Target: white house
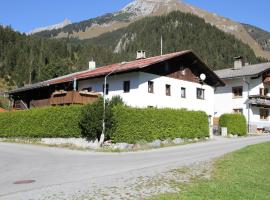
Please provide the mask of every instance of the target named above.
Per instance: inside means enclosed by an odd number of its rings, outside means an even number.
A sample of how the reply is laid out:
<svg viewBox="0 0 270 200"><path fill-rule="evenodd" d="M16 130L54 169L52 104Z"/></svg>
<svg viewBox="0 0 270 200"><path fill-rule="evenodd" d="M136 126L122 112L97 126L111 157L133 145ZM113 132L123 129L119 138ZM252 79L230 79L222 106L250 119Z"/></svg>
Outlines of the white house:
<svg viewBox="0 0 270 200"><path fill-rule="evenodd" d="M191 51L189 50L148 58L145 57L145 51L138 52L136 61L118 63L102 67L95 68L95 64L92 60L89 64L89 70L46 81L41 83L34 84L30 86L11 91L10 94L15 102L19 100L23 102L30 107L34 102L40 105L40 101L44 102L51 97L54 91L58 90L67 91L72 90L80 93L84 91L91 93L96 93L103 94L104 84L104 77L107 76L106 93L106 97L110 98L116 95L120 95L128 106L139 107L176 108L185 108L189 110L199 110L204 111L209 115L214 116L214 89L219 86L224 86L223 81L204 63ZM39 95L43 93L47 95Z"/></svg>
<svg viewBox="0 0 270 200"><path fill-rule="evenodd" d="M235 62L233 68L215 71L216 74L225 82L226 86L216 88L215 93L215 117L219 117L222 113L240 113L244 114L248 122L250 131L254 131L258 129L262 129L266 127L270 127L269 115L270 103L270 95L269 91L270 85L270 63L265 63L253 65L242 65L241 57L238 57Z"/></svg>

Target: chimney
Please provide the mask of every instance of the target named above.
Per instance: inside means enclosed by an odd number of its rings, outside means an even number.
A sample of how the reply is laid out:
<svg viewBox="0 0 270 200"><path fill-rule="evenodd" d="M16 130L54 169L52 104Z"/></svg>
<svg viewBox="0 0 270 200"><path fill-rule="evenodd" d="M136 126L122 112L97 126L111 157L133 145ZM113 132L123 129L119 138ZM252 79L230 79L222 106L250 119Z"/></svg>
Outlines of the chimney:
<svg viewBox="0 0 270 200"><path fill-rule="evenodd" d="M242 56L236 56L238 57L234 57L234 69L241 69L242 67Z"/></svg>
<svg viewBox="0 0 270 200"><path fill-rule="evenodd" d="M137 60L141 59L145 59L146 57L146 52L144 50L141 50L137 51L137 59L136 57Z"/></svg>
<svg viewBox="0 0 270 200"><path fill-rule="evenodd" d="M96 69L96 62L92 60L92 61L89 62L89 70L93 70Z"/></svg>

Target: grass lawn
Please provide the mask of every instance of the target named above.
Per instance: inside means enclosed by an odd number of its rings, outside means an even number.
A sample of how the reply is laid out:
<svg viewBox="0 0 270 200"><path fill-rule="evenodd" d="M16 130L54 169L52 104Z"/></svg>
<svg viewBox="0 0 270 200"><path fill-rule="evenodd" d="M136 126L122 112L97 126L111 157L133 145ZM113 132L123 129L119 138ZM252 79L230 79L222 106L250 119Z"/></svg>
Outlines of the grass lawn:
<svg viewBox="0 0 270 200"><path fill-rule="evenodd" d="M228 154L216 161L214 165L214 169L210 180L203 180L197 179L193 180L191 184L187 185L179 185L182 191L178 194L167 194L152 198L155 200L174 200L178 199L185 200L270 200L270 142L266 143L250 146L236 152Z"/></svg>

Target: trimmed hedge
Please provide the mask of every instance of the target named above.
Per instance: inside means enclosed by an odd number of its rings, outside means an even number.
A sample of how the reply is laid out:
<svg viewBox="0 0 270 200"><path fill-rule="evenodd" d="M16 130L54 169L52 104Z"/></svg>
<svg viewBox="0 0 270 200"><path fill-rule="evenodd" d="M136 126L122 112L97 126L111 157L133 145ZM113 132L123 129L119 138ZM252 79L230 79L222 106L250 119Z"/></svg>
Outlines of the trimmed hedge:
<svg viewBox="0 0 270 200"><path fill-rule="evenodd" d="M227 127L227 133L229 134L236 135L236 134L240 136L248 134L247 133L247 124L245 116L241 114L224 114L220 116L219 123L220 127Z"/></svg>
<svg viewBox="0 0 270 200"><path fill-rule="evenodd" d="M137 142L141 140L152 141L156 139L163 140L169 138L173 139L176 138L198 138L205 137L209 136L209 130L208 117L205 112L195 111L188 111L183 109L179 110L173 109L161 109L149 108L143 109L137 108L133 108L122 106L117 106L113 108L113 133L112 138L114 142L124 142L133 143Z"/></svg>
<svg viewBox="0 0 270 200"><path fill-rule="evenodd" d="M34 109L23 111L16 111L12 112L0 113L0 137L33 137L40 138L49 137L47 138L56 137L64 137L62 138L71 137L81 137L81 131L78 124L81 113L81 106L60 106L55 107L51 107L38 109Z"/></svg>

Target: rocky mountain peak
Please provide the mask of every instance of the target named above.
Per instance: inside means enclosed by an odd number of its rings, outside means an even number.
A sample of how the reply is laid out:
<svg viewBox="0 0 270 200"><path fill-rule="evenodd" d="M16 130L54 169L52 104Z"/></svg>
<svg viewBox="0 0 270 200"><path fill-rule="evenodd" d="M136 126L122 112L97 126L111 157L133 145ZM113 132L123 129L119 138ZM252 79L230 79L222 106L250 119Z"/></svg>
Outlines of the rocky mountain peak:
<svg viewBox="0 0 270 200"><path fill-rule="evenodd" d="M71 20L67 19L63 19L65 20L61 22L56 24L43 27L40 27L33 30L27 33L29 35L43 31L47 30L51 30L58 29L62 28L72 23Z"/></svg>
<svg viewBox="0 0 270 200"><path fill-rule="evenodd" d="M130 3L121 10L122 12L131 13L135 15L136 16L146 16L151 14L155 12L163 7L171 7L175 5L175 4L179 4L180 1L176 0L136 0Z"/></svg>

